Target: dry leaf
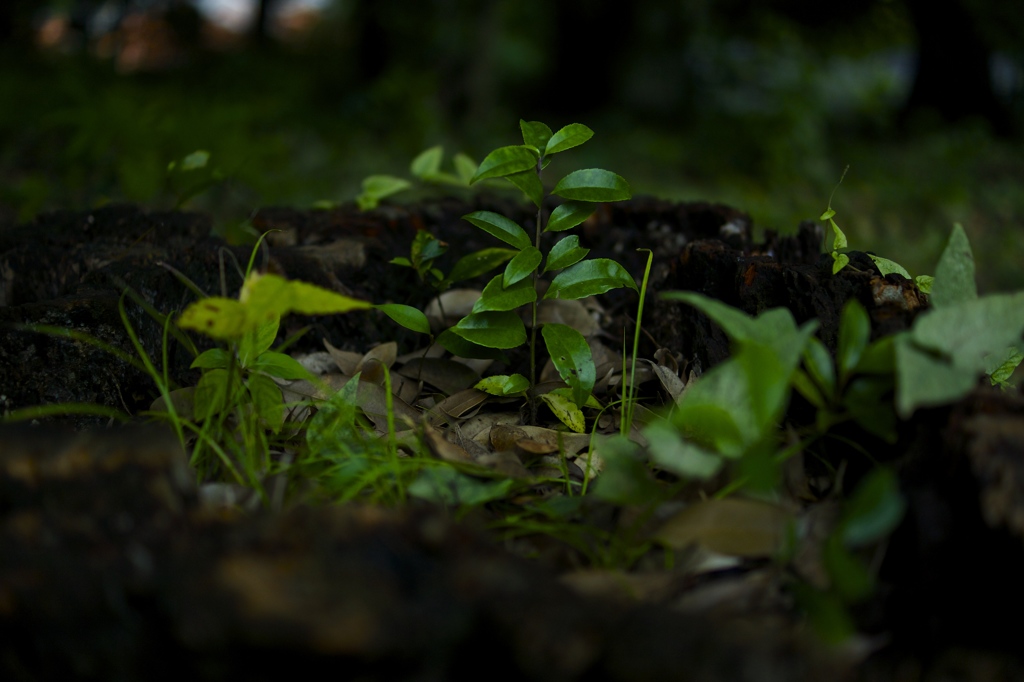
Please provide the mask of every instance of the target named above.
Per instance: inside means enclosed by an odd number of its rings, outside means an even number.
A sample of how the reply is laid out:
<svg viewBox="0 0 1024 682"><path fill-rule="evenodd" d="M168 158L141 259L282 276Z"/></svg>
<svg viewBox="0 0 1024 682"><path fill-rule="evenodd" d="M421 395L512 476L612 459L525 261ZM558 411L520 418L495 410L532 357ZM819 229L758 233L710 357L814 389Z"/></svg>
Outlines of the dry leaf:
<svg viewBox="0 0 1024 682"><path fill-rule="evenodd" d="M455 325L463 317L469 314L482 293L480 289L451 289L434 298L427 306L424 312L431 324L431 328L438 331ZM443 307L444 319L442 320L441 311Z"/></svg>
<svg viewBox="0 0 1024 682"><path fill-rule="evenodd" d="M717 553L745 557L768 557L777 553L786 537L787 528L794 518L783 508L765 502L735 498L706 500L691 505L669 518L655 534L654 538L673 549L683 549L697 543Z"/></svg>
<svg viewBox="0 0 1024 682"><path fill-rule="evenodd" d="M488 396L485 392L470 388L456 393L444 399L430 410L432 424L438 424L448 421L452 418L457 418L466 416L485 402Z"/></svg>
<svg viewBox="0 0 1024 682"><path fill-rule="evenodd" d="M538 324L551 323L557 323L564 324L573 328L587 338L594 334L600 329L595 316L590 313L580 300L544 299L537 306Z"/></svg>
<svg viewBox="0 0 1024 682"><path fill-rule="evenodd" d="M424 439L432 454L445 461L454 462L473 462L474 458L462 447L449 441L441 431L425 423L424 428Z"/></svg>
<svg viewBox="0 0 1024 682"><path fill-rule="evenodd" d="M509 451L498 451L500 452L486 453L478 456L476 460L477 463L492 469L510 478L523 479L528 479L532 477L530 473L515 454Z"/></svg>
<svg viewBox="0 0 1024 682"><path fill-rule="evenodd" d="M340 370L346 375L351 376L357 372L356 368L363 358L363 355L355 352L341 350L335 347L325 338L323 344Z"/></svg>
<svg viewBox="0 0 1024 682"><path fill-rule="evenodd" d="M472 387L480 380L480 376L465 364L448 359L438 358L415 358L406 363L398 372L407 377L428 383L447 395L451 395L459 391Z"/></svg>

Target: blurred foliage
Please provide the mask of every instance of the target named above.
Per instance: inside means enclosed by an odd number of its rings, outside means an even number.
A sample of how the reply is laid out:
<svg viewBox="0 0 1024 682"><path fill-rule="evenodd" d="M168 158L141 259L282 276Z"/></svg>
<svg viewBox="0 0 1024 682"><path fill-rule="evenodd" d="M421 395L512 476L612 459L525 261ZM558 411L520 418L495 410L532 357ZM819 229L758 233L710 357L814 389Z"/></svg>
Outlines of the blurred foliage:
<svg viewBox="0 0 1024 682"><path fill-rule="evenodd" d="M920 273L936 260L952 223L964 223L980 260L993 265L978 276L982 290L1020 288L1024 283L1018 264L1024 259L1024 150L1020 140L994 137L982 121L949 128L920 118L901 128L896 120L912 79L914 34L902 2L864 0L850 16L813 32L793 17L802 2L694 2L681 6L638 0L629 12L616 12L611 0L569 0L556 6L487 0L405 2L398 11L384 3L336 0L302 42L218 52L191 45L171 68L125 73L113 57L95 58L83 50L45 53L6 45L0 54L0 140L0 215L24 221L42 209L86 207L109 201L133 201L168 209L176 204L166 165L198 149L207 150L228 180L190 202L190 207L213 212L220 222L241 220L259 205L351 201L367 174L402 174L415 153L437 144L476 158L512 133L508 121L543 118L557 127L584 118L601 132L602 143L582 152L584 165L613 167L630 178L636 192L673 199L721 201L750 212L758 227L793 232L801 219L815 219L844 165L852 168L834 204L851 239ZM994 38L1004 70L1004 98L1020 122L1024 108L1024 54ZM582 74L574 88L552 86L568 68Z"/></svg>

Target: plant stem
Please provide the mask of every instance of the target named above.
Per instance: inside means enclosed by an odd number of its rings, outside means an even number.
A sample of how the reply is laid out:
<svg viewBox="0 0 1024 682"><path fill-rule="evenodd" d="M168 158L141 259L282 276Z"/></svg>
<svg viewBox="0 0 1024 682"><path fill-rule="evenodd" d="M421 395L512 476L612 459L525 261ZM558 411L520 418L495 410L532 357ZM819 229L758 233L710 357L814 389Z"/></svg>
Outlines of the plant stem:
<svg viewBox="0 0 1024 682"><path fill-rule="evenodd" d="M536 295L531 305L530 365L530 375L529 380L531 392L529 403L529 423L532 425L536 424L537 405L536 396L532 394L537 382L536 367L536 343L538 312L538 293L539 273L535 267L532 275L534 290ZM539 251L541 244L543 202L538 207L535 228L535 246ZM542 158L539 158L536 167L537 177L541 179L542 167Z"/></svg>

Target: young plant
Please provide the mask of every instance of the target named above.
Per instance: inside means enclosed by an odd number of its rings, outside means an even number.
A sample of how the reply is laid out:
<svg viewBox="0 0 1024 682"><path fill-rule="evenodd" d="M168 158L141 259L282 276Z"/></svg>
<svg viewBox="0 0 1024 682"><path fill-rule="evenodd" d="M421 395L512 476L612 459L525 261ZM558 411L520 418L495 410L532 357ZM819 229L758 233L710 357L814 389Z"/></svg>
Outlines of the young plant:
<svg viewBox="0 0 1024 682"><path fill-rule="evenodd" d="M468 187L478 165L467 155L460 153L455 155L453 162L455 174L441 171L443 156L443 147L439 145L425 150L415 157L410 165L410 174L424 183L460 187ZM382 199L413 188L413 183L406 179L389 175L380 174L366 177L362 184L362 192L355 198L359 209L363 211L371 210L377 207Z"/></svg>
<svg viewBox="0 0 1024 682"><path fill-rule="evenodd" d="M604 169L581 169L562 177L548 194L543 183L543 172L555 155L583 144L594 134L583 124L571 124L554 133L544 123L520 121L523 144L498 148L486 156L471 179L470 184L493 178L503 178L522 191L537 208L533 239L521 225L506 217L490 211L477 211L466 215L463 219L512 247L514 254L503 271L488 282L471 312L437 340L456 355L479 348L497 350L516 348L527 343L526 327L516 310L529 304L531 324L529 338L530 378L505 377L506 382L531 389L536 385L536 357L537 309L542 274L557 270L543 298L579 299L625 286L637 290L636 283L620 264L610 259L586 259L588 250L580 247L578 236L564 237L545 253L542 240L544 233L568 231L592 216L597 203L630 199L632 193L624 178ZM541 333L555 367L569 388L556 390L541 396L570 427L581 432L583 428L581 407L589 403L595 379L594 365L586 340L578 331L564 324L547 323ZM564 201L548 215L542 205L549 194L560 197Z"/></svg>
<svg viewBox="0 0 1024 682"><path fill-rule="evenodd" d="M819 220L827 221L833 232L833 241L831 249L827 249L833 259L833 275L837 273L849 264L850 260L846 252L848 248L848 241L846 236L834 220L836 212L831 206L831 201L835 193L849 169L847 165L829 199L827 209L819 216ZM867 253L883 276L892 273L897 273L908 279L913 279L920 291L927 294L931 291L933 276L921 275L913 278L905 268L896 262L873 254Z"/></svg>

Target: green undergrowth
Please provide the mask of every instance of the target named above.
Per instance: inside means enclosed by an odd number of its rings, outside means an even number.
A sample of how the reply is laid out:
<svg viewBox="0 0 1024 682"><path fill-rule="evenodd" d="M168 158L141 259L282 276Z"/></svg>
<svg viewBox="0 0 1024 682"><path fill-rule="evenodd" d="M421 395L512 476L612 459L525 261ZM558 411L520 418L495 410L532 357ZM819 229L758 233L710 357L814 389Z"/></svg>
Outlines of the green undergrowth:
<svg viewBox="0 0 1024 682"><path fill-rule="evenodd" d="M541 239L582 224L600 202L629 198L629 187L620 176L596 168L569 172L549 190L541 178L550 156L587 142L593 131L577 123L554 132L541 123L522 121L523 144L498 148L472 169L464 161L459 172L466 183L505 177L538 208L533 235L498 213L474 212L464 218L505 245L466 255L446 274L433 265L446 246L422 231L394 267L408 267L441 294L468 272L470 279L504 265L483 289L469 312L451 327L433 325L424 312L400 304L359 301L312 285L253 270L254 256L244 271L239 297L210 296L182 278L198 298L182 311L148 311L164 328L161 358L149 357L130 324L125 305L142 299L127 290L120 311L138 357L123 357L150 375L160 396L141 418L168 425L178 435L201 484L228 484L253 491L265 507L349 502L390 506L439 505L456 517L475 516L509 547L529 556L546 557L552 541L578 565L619 570L695 570L694 548L737 561L758 559L789 567L797 555L812 554L821 570L816 578L796 571L784 584L825 639L841 640L855 630L850 609L873 595L877 578L870 558L901 520L905 505L896 476L871 449L898 442L899 429L918 409L950 404L976 388L981 380L1006 388L1024 354L1024 293L978 295L973 252L962 227L953 228L930 279L902 280L931 303L906 332L872 340L869 314L853 299L843 306L836 349L829 349L816 337L816 320L799 325L784 307L749 315L695 292L661 292L661 299L693 307L723 330L731 342L731 357L701 374L682 375L672 364L636 357L648 273L639 284L615 261L589 260L573 235L548 245ZM282 316L290 314L384 315L438 344L400 362L386 344L358 353L331 352L340 372L318 373L285 352L292 340L277 341ZM567 324L537 322L538 299L574 301L618 287L637 291L634 342L604 374L608 384L598 396L593 341ZM444 367L447 374L528 343L532 376L489 374L444 394L425 377L430 368ZM195 386L177 386L169 377L168 346L179 342L203 375ZM823 539L806 533L806 509L821 501L837 502L839 513ZM828 486L795 492L785 470L812 461L827 471ZM848 245L830 202L822 219L830 222L835 272L849 266ZM538 327L557 378L544 385L535 372ZM847 484L835 452L858 458L869 474ZM208 156L188 155L169 170L207 173ZM5 415L9 421L46 417L56 408L42 406ZM439 173L440 154L413 163L426 175ZM656 389L638 391L640 367L649 367ZM876 266L888 272L910 274L894 261L875 257ZM184 175L178 201L197 188ZM489 419L482 441L466 432ZM199 353L196 334L217 344ZM562 202L549 213L543 200L551 194ZM67 336L66 331L34 326L31 331ZM67 412L88 412L89 406L65 406ZM551 416L537 418L541 401ZM558 271L543 287L542 274ZM272 482L285 492L271 496Z"/></svg>

